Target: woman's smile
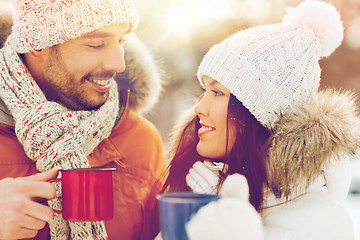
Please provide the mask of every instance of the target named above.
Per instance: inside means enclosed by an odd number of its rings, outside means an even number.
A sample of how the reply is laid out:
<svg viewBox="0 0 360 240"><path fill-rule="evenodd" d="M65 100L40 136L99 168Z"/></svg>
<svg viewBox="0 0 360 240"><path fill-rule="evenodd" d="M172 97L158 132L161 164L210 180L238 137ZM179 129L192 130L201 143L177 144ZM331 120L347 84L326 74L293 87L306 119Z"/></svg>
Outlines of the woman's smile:
<svg viewBox="0 0 360 240"><path fill-rule="evenodd" d="M202 127L198 130L198 136L200 137L208 133L216 130L216 128L205 125L201 123L200 123Z"/></svg>

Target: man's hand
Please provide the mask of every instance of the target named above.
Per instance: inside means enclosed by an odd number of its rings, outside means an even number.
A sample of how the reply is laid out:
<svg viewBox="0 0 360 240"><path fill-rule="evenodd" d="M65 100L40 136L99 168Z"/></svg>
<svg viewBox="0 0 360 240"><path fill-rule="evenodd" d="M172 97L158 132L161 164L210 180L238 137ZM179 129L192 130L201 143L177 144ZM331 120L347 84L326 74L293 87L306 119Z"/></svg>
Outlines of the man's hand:
<svg viewBox="0 0 360 240"><path fill-rule="evenodd" d="M35 201L35 199L53 199L56 195L55 187L47 181L56 177L58 173L58 169L55 168L47 172L41 173L26 177L14 178L7 178L0 180L0 239L7 239L30 238L36 236L37 232L45 226L46 222L53 218L53 210L49 207Z"/></svg>

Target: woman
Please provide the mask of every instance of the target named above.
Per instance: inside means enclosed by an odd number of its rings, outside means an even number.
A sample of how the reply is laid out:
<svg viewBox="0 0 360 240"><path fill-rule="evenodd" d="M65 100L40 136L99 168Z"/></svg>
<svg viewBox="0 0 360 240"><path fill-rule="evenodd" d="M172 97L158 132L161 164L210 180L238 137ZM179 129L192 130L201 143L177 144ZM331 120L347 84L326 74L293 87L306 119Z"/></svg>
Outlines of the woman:
<svg viewBox="0 0 360 240"><path fill-rule="evenodd" d="M195 116L191 116L185 124L178 126L174 138L173 156L169 168L168 176L163 190L172 191L218 192L227 176L236 173L244 175L249 183L250 202L262 217L265 239L353 239L352 221L337 200L345 198L349 185L349 178L345 176L348 164L346 157L360 147L360 120L357 114L354 96L348 92L342 93L332 90L318 91L321 70L318 62L320 58L329 56L341 43L343 36L343 27L338 13L334 7L327 3L315 1L306 1L295 8L289 9L281 24L258 26L237 33L211 48L202 61L198 70L198 79L205 90L195 108ZM223 231L234 237L238 229L231 229L227 223L235 219L219 219L216 226L209 225L205 213L202 226L192 227L189 236L201 236L201 239L213 239L214 231ZM212 171L213 167L219 165L220 169Z"/></svg>
<svg viewBox="0 0 360 240"><path fill-rule="evenodd" d="M186 180L191 183L194 174L195 175L203 169L205 165L199 163L205 160L207 164L214 164L213 169L219 172L219 183L216 173L208 172L210 180L214 183L206 189L206 183L202 185L197 185L201 188L198 192L208 193L215 192L227 175L235 173L239 173L246 176L250 187L250 201L256 209L260 208L263 195L263 186L266 179L266 173L263 155L266 149L264 145L269 136L269 131L266 130L236 98L231 92L220 84L220 83L206 76L203 79L205 89L201 99L195 109L196 115L185 128L181 135L177 150L174 156L169 169L169 175L164 188L170 187L169 191L191 191L190 187L186 184ZM231 125L231 130L227 131L226 125ZM205 104L212 105L210 110ZM195 169L190 169L195 162ZM192 184L196 189L196 181ZM235 132L241 129L241 133ZM207 161L210 157L213 161ZM229 169L225 173L225 167ZM222 161L227 165L220 164ZM189 169L192 174L188 175Z"/></svg>

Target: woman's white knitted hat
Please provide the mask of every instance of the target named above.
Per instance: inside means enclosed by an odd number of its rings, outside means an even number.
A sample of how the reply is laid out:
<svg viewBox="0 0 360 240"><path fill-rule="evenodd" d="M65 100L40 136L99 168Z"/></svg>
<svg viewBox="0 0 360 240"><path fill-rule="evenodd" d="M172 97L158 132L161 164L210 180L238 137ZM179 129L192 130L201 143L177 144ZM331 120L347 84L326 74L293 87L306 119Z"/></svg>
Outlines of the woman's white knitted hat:
<svg viewBox="0 0 360 240"><path fill-rule="evenodd" d="M328 56L341 44L343 37L343 26L338 12L333 6L327 3L318 1L305 1L295 8L288 8L287 13L281 24L258 26L236 33L219 44L213 46L205 56L199 67L197 75L201 85L204 74L218 81L232 93L255 117L262 125L269 129L273 127L282 112L291 110L291 106L296 103L301 103L308 100L318 90L320 79L321 70L318 62L320 58Z"/></svg>
<svg viewBox="0 0 360 240"><path fill-rule="evenodd" d="M64 42L70 39L74 39L84 34L106 26L111 24L130 23L132 28L136 27L138 20L138 15L134 6L131 0L13 0L15 11L13 23L12 32L8 39L14 50L19 53L24 53L36 50L44 49Z"/></svg>

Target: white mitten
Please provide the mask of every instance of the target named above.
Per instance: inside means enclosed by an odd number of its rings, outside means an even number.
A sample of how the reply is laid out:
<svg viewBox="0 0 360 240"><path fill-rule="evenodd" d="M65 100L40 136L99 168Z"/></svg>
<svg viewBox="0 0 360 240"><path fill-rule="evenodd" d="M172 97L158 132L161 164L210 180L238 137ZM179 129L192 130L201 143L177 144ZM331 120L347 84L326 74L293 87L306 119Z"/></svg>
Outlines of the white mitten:
<svg viewBox="0 0 360 240"><path fill-rule="evenodd" d="M189 172L186 177L186 181L187 185L191 188L193 192L199 193L214 194L216 193L217 185L219 181L219 176L211 170L203 163L199 161L197 161L189 171Z"/></svg>
<svg viewBox="0 0 360 240"><path fill-rule="evenodd" d="M249 198L248 185L245 177L239 174L235 174L227 177L220 192L221 196L220 200L212 202L201 208L191 219L186 225L186 231L190 240L224 240L222 239L233 240L243 239L252 240L263 240L263 228L261 218L253 206L248 201Z"/></svg>
<svg viewBox="0 0 360 240"><path fill-rule="evenodd" d="M244 175L238 174L232 174L227 177L222 186L219 193L221 197L226 198L236 198L245 201L249 201L249 189L246 177Z"/></svg>

